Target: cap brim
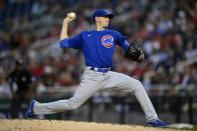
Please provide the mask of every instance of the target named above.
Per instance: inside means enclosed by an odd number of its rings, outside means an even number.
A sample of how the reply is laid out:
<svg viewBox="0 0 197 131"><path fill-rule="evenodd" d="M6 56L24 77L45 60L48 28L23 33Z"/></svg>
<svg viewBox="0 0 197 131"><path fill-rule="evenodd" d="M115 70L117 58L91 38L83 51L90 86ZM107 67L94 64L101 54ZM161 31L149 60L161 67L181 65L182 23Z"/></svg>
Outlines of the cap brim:
<svg viewBox="0 0 197 131"><path fill-rule="evenodd" d="M115 16L112 14L107 14L109 15L105 15L109 17L109 19L111 19Z"/></svg>

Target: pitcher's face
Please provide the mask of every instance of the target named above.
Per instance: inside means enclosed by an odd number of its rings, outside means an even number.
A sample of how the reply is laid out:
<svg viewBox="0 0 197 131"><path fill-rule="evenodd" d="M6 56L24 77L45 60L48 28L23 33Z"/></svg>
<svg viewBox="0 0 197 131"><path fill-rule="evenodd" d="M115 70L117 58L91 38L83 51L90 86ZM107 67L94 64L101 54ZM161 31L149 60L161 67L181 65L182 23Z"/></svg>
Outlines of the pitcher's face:
<svg viewBox="0 0 197 131"><path fill-rule="evenodd" d="M99 16L101 17L96 17L95 20L96 24L101 27L105 28L108 27L109 23L110 20L108 16Z"/></svg>

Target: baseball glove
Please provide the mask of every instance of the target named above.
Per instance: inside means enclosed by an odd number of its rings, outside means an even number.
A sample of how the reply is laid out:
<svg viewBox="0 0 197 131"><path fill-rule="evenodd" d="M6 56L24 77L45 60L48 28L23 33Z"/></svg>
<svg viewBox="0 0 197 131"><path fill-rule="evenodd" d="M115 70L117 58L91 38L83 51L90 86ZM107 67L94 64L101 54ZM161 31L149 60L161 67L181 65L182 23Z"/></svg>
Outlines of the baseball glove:
<svg viewBox="0 0 197 131"><path fill-rule="evenodd" d="M127 51L125 52L124 57L130 60L137 61L138 61L138 62L142 60L140 57L143 53L142 49L141 49L137 46L137 42L133 42L135 43L131 43L130 46L129 46Z"/></svg>

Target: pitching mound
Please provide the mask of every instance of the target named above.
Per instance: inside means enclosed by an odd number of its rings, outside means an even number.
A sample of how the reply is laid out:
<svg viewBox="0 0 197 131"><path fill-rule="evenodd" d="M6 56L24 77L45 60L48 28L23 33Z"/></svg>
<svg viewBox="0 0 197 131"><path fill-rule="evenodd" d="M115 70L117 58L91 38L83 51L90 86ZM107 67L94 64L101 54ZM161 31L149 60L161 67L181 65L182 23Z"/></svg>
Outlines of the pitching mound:
<svg viewBox="0 0 197 131"><path fill-rule="evenodd" d="M0 131L179 131L176 129L156 128L140 126L128 125L110 124L96 123L90 122L92 123L86 122L82 122L66 121L48 120L34 120L16 119L14 120L0 119Z"/></svg>

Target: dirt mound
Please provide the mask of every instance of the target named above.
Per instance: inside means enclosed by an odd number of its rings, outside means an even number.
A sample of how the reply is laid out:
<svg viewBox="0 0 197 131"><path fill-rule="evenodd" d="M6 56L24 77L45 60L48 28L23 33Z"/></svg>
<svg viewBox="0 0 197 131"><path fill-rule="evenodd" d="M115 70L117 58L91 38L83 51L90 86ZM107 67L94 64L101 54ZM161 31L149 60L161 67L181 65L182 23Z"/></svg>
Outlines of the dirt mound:
<svg viewBox="0 0 197 131"><path fill-rule="evenodd" d="M130 125L109 124L100 123L88 122L80 122L68 121L50 120L32 120L18 119L12 120L4 119L0 119L0 131L179 131L176 129L156 128L140 126Z"/></svg>

